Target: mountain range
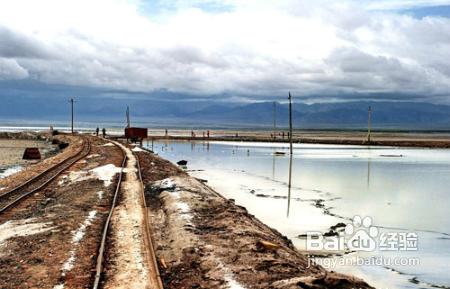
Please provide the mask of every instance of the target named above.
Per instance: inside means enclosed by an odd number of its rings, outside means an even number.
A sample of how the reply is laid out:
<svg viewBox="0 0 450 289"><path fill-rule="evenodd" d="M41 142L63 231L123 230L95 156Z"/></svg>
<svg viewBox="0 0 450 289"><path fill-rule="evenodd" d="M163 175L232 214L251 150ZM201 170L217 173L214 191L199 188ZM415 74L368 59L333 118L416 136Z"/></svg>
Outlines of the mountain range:
<svg viewBox="0 0 450 289"><path fill-rule="evenodd" d="M274 102L242 103L236 103L214 102L206 100L195 101L183 100L148 100L140 98L119 98L91 97L89 98L78 98L75 107L76 120L85 123L112 123L120 126L125 123L125 115L126 105L130 106L132 121L140 125L156 126L201 127L272 127L274 122ZM306 104L302 103L293 103L293 118L295 127L302 128L309 128L352 129L363 128L367 126L368 106L372 107L372 122L374 128L413 129L429 130L440 129L450 129L450 106L446 105L417 102L363 101L351 101L347 102ZM40 123L65 122L70 118L70 108L68 99L59 97L49 97L3 96L0 108L0 124L25 123ZM276 103L275 115L277 127L286 127L288 123L288 103Z"/></svg>

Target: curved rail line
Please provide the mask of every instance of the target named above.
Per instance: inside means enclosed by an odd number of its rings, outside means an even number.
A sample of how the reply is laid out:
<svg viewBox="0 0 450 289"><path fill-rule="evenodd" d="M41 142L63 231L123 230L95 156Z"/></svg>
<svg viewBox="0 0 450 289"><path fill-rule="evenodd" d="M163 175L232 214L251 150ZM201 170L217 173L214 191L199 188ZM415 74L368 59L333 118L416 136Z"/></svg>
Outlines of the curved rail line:
<svg viewBox="0 0 450 289"><path fill-rule="evenodd" d="M0 215L11 209L17 205L23 200L43 188L78 161L90 154L91 148L91 144L88 138L83 137L83 148L73 155L54 165L28 180L16 187L0 195Z"/></svg>

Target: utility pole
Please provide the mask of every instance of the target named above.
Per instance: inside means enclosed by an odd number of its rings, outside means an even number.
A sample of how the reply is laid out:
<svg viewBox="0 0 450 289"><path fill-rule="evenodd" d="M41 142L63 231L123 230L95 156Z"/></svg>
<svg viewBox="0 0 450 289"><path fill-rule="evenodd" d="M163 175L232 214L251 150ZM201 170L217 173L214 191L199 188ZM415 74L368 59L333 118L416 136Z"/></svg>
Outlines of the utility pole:
<svg viewBox="0 0 450 289"><path fill-rule="evenodd" d="M289 134L290 150L289 169L288 188L288 204L287 215L289 218L290 208L291 189L292 179L292 172L293 152L293 146L292 137L293 139L292 132L293 132L292 125L292 97L290 91L289 94Z"/></svg>
<svg viewBox="0 0 450 289"><path fill-rule="evenodd" d="M371 141L371 116L372 110L370 105L368 108L368 127L367 142L370 143Z"/></svg>
<svg viewBox="0 0 450 289"><path fill-rule="evenodd" d="M276 138L276 102L273 102L273 126L274 134L274 138Z"/></svg>
<svg viewBox="0 0 450 289"><path fill-rule="evenodd" d="M293 130L292 125L292 97L290 91L289 93L289 132L290 132L289 136L290 146L290 153L292 156L293 152L293 144L292 140L293 136L292 134Z"/></svg>
<svg viewBox="0 0 450 289"><path fill-rule="evenodd" d="M74 100L72 97L69 102L71 103L71 132L73 136L74 133Z"/></svg>
<svg viewBox="0 0 450 289"><path fill-rule="evenodd" d="M130 119L130 115L129 106L127 106L126 114L127 122L127 128L130 128L131 126Z"/></svg>

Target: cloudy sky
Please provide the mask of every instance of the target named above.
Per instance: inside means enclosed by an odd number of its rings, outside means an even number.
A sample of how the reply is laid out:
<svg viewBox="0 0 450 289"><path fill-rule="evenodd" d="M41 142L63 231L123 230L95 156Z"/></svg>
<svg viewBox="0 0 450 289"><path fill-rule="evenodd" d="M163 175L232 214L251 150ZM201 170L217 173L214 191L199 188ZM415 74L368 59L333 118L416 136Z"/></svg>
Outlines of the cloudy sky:
<svg viewBox="0 0 450 289"><path fill-rule="evenodd" d="M32 83L42 89L59 85L109 91L119 91L121 95L167 91L199 98L216 98L225 95L232 100L268 100L285 95L290 90L297 96L312 101L341 100L359 95L407 100L419 100L450 103L450 1L438 0L272 0L204 0L147 0L1 0L0 5L0 97L7 91L24 89Z"/></svg>

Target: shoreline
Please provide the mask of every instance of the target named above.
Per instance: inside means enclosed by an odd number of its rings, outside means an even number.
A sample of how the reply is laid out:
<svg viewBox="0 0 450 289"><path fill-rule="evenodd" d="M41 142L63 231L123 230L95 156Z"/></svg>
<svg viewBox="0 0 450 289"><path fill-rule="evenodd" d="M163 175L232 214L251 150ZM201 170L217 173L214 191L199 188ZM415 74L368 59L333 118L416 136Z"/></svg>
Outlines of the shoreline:
<svg viewBox="0 0 450 289"><path fill-rule="evenodd" d="M440 134L432 135L425 133L402 133L398 134L382 132L372 133L370 142L367 141L367 134L362 132L338 132L294 132L292 143L321 144L372 146L414 147L417 148L450 148L450 136L445 134ZM166 140L171 141L226 141L255 142L290 143L286 134L284 138L281 136L271 137L271 131L261 132L235 131L237 132L211 131L210 137L197 136L193 137L185 135L161 135L151 136L145 141L162 141ZM197 135L203 135L197 131Z"/></svg>
<svg viewBox="0 0 450 289"><path fill-rule="evenodd" d="M442 140L418 139L375 139L368 142L360 139L350 138L316 138L294 137L293 143L298 144L302 143L311 144L349 145L368 146L382 146L403 147L426 148L450 148L450 140ZM251 136L233 137L198 137L174 136L157 136L148 138L151 140L158 141L203 141L248 142L280 143L290 144L287 139L276 139L264 137Z"/></svg>

